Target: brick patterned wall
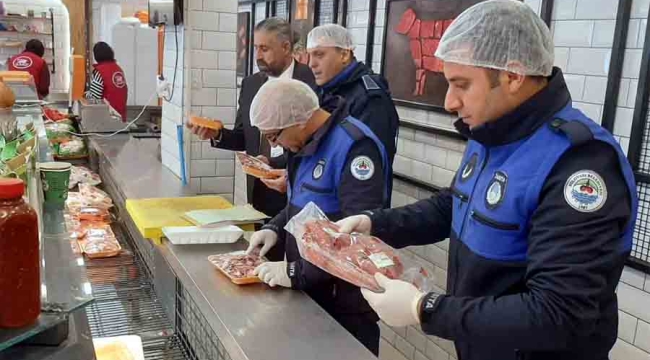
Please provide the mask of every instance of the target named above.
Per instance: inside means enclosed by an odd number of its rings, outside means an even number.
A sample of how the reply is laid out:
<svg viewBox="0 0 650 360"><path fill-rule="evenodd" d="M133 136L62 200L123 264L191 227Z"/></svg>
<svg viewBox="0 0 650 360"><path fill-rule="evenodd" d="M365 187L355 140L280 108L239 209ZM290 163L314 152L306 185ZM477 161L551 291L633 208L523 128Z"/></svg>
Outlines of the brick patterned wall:
<svg viewBox="0 0 650 360"><path fill-rule="evenodd" d="M618 0L555 0L551 28L556 46L556 65L563 69L575 104L597 121L601 121ZM395 172L408 175L437 186L448 186L458 167L465 147L464 142L402 127L399 134L398 151L394 165ZM626 267L618 288L619 300L619 339L610 355L613 360L650 360L650 296L650 276ZM648 9L650 0L633 0L632 11L614 133L626 151L637 84ZM397 329L381 324L382 339L379 358L386 360L448 360L456 357L453 344L447 340L423 335L417 328ZM448 241L433 245L407 249L403 252L426 265L436 276L436 283L442 290L446 289L447 249ZM452 130L455 118L441 113L398 107L398 112L402 120ZM430 196L428 192L396 180L393 193L393 207L402 206ZM374 45L373 69L378 73L381 65L381 43L383 39L385 1L379 0L378 5ZM367 18L367 7L362 6L365 2L351 0L348 27L360 32ZM524 0L539 14L542 0Z"/></svg>
<svg viewBox="0 0 650 360"><path fill-rule="evenodd" d="M179 175L181 166L178 155L178 144L175 126L184 124L189 113L221 120L227 128L232 128L235 119L237 91L236 86L236 62L235 43L237 23L237 1L192 0L186 3L184 27L179 27L179 53L182 57L177 68L177 89L171 101L163 103L163 121L162 154L163 164ZM211 148L209 141L201 141L184 129L186 167L190 186L197 194L218 194L233 202L235 168L233 152ZM170 81L173 77L176 52L173 27L167 27L164 62L165 77Z"/></svg>

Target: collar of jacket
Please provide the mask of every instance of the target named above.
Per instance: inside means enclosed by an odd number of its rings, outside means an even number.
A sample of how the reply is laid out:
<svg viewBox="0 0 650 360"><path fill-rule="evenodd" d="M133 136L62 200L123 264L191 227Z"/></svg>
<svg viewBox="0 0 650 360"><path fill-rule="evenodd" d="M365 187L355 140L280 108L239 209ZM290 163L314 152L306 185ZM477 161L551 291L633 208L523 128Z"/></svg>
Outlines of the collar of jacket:
<svg viewBox="0 0 650 360"><path fill-rule="evenodd" d="M486 146L497 146L515 142L527 137L535 131L543 124L551 119L553 115L567 105L571 98L561 70L555 66L551 75L547 86L511 112L494 121L489 122L471 130L460 118L454 124L456 128L461 134Z"/></svg>
<svg viewBox="0 0 650 360"><path fill-rule="evenodd" d="M351 76L360 64L355 58L353 61L337 75L327 83L320 88L321 92L327 92L341 84Z"/></svg>
<svg viewBox="0 0 650 360"><path fill-rule="evenodd" d="M322 141L325 140L331 129L343 119L347 116L345 102L343 98L339 96L328 98L329 103L327 107L333 109L329 118L312 136L301 150L297 154L298 157L311 156L316 153Z"/></svg>

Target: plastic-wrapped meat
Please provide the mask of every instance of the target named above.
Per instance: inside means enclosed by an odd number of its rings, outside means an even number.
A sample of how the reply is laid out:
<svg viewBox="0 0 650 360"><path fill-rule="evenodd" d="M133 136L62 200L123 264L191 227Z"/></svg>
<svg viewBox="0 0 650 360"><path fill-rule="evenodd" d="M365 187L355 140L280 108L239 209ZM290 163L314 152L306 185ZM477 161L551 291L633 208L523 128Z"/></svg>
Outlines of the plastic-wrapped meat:
<svg viewBox="0 0 650 360"><path fill-rule="evenodd" d="M397 279L402 275L404 268L395 250L383 243L375 237L358 234L349 235L338 233L338 228L331 222L323 220L316 220L305 224L305 232L302 240L306 245L303 251L303 257L315 265L342 279L359 286L378 291L380 289L374 278L375 273L379 272L390 278Z"/></svg>
<svg viewBox="0 0 650 360"><path fill-rule="evenodd" d="M416 19L416 15L414 11L412 9L408 9L402 16L399 23L395 29L396 32L402 34L407 34L411 29Z"/></svg>

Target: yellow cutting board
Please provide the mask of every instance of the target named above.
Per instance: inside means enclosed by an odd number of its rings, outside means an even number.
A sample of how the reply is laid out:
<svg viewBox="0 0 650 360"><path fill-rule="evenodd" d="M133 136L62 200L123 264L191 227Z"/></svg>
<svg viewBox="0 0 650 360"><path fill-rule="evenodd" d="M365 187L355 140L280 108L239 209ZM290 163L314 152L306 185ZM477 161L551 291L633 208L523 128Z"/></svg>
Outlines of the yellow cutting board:
<svg viewBox="0 0 650 360"><path fill-rule="evenodd" d="M224 209L231 208L232 204L224 198L217 196L198 196L194 197L166 198L140 199L126 199L126 208L135 224L144 238L150 239L159 244L163 236L162 227L174 227L193 226L193 224L183 218L184 213L194 210L219 209ZM243 229L248 231L252 230L252 226L246 225Z"/></svg>

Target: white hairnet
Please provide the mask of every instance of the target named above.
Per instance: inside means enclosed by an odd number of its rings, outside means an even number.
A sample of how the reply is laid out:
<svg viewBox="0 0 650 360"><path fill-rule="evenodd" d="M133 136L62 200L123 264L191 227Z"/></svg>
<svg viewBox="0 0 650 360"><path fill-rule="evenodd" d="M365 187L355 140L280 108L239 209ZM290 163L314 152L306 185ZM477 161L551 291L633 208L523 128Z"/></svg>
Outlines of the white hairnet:
<svg viewBox="0 0 650 360"><path fill-rule="evenodd" d="M435 56L446 62L503 70L529 76L547 76L551 74L554 61L554 47L548 26L533 11L527 4L514 0L489 0L475 5L467 9L456 18L443 35Z"/></svg>
<svg viewBox="0 0 650 360"><path fill-rule="evenodd" d="M251 124L264 131L285 129L294 125L306 123L310 119L312 115L319 107L319 100L315 92L304 82L292 79L286 79L280 78L269 80L261 87L251 103L250 114Z"/></svg>
<svg viewBox="0 0 650 360"><path fill-rule="evenodd" d="M354 43L351 35L347 29L337 24L327 24L316 27L309 32L307 40L307 51L319 47L337 47L342 49L351 50L355 49Z"/></svg>

